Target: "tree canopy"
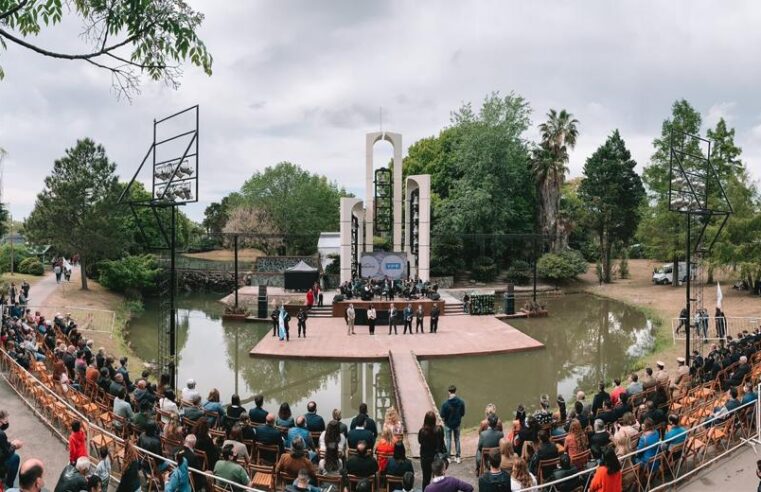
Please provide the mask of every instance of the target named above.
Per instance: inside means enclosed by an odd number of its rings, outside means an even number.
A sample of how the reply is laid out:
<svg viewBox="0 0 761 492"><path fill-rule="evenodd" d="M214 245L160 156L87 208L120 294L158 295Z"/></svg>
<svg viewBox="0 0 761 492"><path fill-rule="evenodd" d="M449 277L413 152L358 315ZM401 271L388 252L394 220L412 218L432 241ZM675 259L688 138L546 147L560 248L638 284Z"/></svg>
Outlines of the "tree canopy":
<svg viewBox="0 0 761 492"><path fill-rule="evenodd" d="M584 176L579 187L579 196L587 210L585 217L588 226L596 232L597 236L603 271L602 280L607 283L611 281L611 263L613 248L619 244L627 244L636 232L640 217L640 205L644 196L644 189L640 178L635 170L636 164L619 133L616 129L607 139L586 161L583 172Z"/></svg>
<svg viewBox="0 0 761 492"><path fill-rule="evenodd" d="M493 93L485 98L477 113L469 102L451 114L451 126L442 130L437 137L430 137L417 142L410 147L403 164L405 175L424 173L431 174L433 199L432 242L432 267L440 273L450 273L466 266L465 260L487 255L496 258L502 257L513 246L505 241L469 239L485 234L529 233L533 231L535 198L529 166L528 143L521 137L530 124L530 106L521 96L511 93L506 96Z"/></svg>
<svg viewBox="0 0 761 492"><path fill-rule="evenodd" d="M274 233L282 237L286 254L311 254L316 251L317 241L320 232L337 230L339 226L339 203L341 196L347 196L346 191L322 176L313 174L290 162L281 162L253 175L243 184L239 193L230 196L230 210L243 206L263 213L267 218L266 234ZM255 233L263 233L257 230L243 230L234 232Z"/></svg>
<svg viewBox="0 0 761 492"><path fill-rule="evenodd" d="M44 56L60 59L81 61L112 73L114 90L128 98L139 91L140 75L145 73L153 80L161 80L174 87L178 86L181 73L179 63L189 61L210 76L212 69L212 56L196 33L205 17L181 0L152 1L148 0L78 0L72 3L61 0L0 0L0 49L6 49L12 44ZM82 38L86 45L77 50L61 51L54 48L46 48L34 43L32 39L46 29L63 22L65 16L78 18L82 24ZM0 66L0 79L5 74Z"/></svg>
<svg viewBox="0 0 761 492"><path fill-rule="evenodd" d="M88 138L78 141L74 147L66 150L65 156L55 161L51 174L45 178L45 188L38 194L35 206L25 224L26 233L33 242L54 244L66 254L79 254L83 272L97 260L117 256L125 251L125 247L128 243L124 229L118 220L114 220L113 213L116 209L120 189L115 171L116 164L109 160L103 147ZM87 289L87 276L82 274L82 289Z"/></svg>

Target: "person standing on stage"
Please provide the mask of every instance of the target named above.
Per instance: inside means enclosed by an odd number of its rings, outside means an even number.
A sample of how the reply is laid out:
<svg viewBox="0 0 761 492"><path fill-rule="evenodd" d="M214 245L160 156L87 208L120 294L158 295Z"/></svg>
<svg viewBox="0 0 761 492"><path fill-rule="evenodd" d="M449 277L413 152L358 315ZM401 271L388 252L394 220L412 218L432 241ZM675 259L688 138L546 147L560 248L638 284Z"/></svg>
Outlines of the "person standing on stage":
<svg viewBox="0 0 761 492"><path fill-rule="evenodd" d="M436 333L437 331L440 312L438 305L439 304L435 302L431 310L430 317L431 317L430 322L430 328L429 333Z"/></svg>
<svg viewBox="0 0 761 492"><path fill-rule="evenodd" d="M314 303L315 297L315 293L313 289L308 289L306 295L306 304L307 310L311 309Z"/></svg>
<svg viewBox="0 0 761 492"><path fill-rule="evenodd" d="M272 311L271 316L273 331L272 336L278 336L279 318L279 310L276 306Z"/></svg>
<svg viewBox="0 0 761 492"><path fill-rule="evenodd" d="M413 311L410 303L405 308L403 312L404 320L404 329L403 334L407 334L409 328L409 334L412 334L412 327Z"/></svg>
<svg viewBox="0 0 761 492"><path fill-rule="evenodd" d="M283 304L281 304L278 318L279 322L279 339L282 340L289 341L289 326L290 316Z"/></svg>
<svg viewBox="0 0 761 492"><path fill-rule="evenodd" d="M422 305L419 305L417 310L416 313L416 320L415 333L417 334L419 329L419 333L424 333L424 313Z"/></svg>
<svg viewBox="0 0 761 492"><path fill-rule="evenodd" d="M355 334L354 328L355 316L355 310L352 303L350 304L346 311L347 329L347 335L351 335Z"/></svg>
<svg viewBox="0 0 761 492"><path fill-rule="evenodd" d="M394 334L398 334L397 327L397 317L398 313L393 303L390 305L389 316L389 330L388 334L390 335L393 327Z"/></svg>
<svg viewBox="0 0 761 492"><path fill-rule="evenodd" d="M375 308L374 308L373 304L370 304L367 313L368 322L370 335L374 335L375 329L376 317L377 317Z"/></svg>
<svg viewBox="0 0 761 492"><path fill-rule="evenodd" d="M304 338L306 338L306 321L308 316L306 310L302 306L297 314L298 332L299 339L303 333Z"/></svg>

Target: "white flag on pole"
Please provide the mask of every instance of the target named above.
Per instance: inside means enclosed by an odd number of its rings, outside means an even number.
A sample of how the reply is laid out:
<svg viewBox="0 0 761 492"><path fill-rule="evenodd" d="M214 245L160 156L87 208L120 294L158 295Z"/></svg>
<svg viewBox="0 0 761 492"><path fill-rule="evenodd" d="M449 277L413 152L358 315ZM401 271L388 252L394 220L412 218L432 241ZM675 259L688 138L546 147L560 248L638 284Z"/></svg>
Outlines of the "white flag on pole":
<svg viewBox="0 0 761 492"><path fill-rule="evenodd" d="M716 295L717 303L717 308L722 309L722 306L723 296L721 288L719 283L717 280L717 297Z"/></svg>

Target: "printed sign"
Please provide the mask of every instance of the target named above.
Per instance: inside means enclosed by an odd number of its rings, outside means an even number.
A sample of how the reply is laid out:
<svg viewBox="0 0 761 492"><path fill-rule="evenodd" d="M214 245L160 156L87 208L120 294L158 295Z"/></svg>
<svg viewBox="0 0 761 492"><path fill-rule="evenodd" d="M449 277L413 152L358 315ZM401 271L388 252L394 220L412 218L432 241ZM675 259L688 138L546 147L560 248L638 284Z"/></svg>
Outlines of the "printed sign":
<svg viewBox="0 0 761 492"><path fill-rule="evenodd" d="M405 279L407 276L407 264L406 253L400 252L385 252L379 251L370 253L363 253L360 261L362 278L383 279L387 277L393 280Z"/></svg>

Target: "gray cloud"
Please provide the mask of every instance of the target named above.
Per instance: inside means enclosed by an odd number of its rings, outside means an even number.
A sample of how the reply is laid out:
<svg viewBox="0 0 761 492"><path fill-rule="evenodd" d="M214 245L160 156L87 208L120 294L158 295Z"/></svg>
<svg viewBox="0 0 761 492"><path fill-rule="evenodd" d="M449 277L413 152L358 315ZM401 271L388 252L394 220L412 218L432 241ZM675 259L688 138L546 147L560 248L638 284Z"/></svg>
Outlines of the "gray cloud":
<svg viewBox="0 0 761 492"><path fill-rule="evenodd" d="M114 99L109 75L81 63L49 60L11 46L0 58L7 75L0 85L0 145L10 152L5 164L4 198L17 218L28 214L54 160L78 139L88 135L104 145L124 178L131 175L150 144L152 119L197 103L201 105L201 204L186 209L195 218L201 218L204 206L238 187L252 173L285 159L326 175L357 194L363 185L364 133L378 129L378 107L384 107L383 128L403 133L405 145L435 133L449 123L449 113L463 102L478 104L489 91L516 91L532 104L534 124L551 108L567 108L581 121L581 134L570 164L571 175L579 175L586 157L618 127L641 167L647 163L656 137L674 99L687 98L712 126L722 116L734 126L748 166L756 177L761 177L761 102L756 90L761 79L758 48L761 44L761 11L754 2L734 2L731 8L705 1L644 2L530 2L487 0L478 2L436 1L294 1L206 0L190 2L207 15L201 34L216 58L211 79L189 66L178 92L148 81L132 105ZM47 47L81 43L78 24L68 23L37 39ZM390 153L388 146L378 145L375 154L376 163L385 163Z"/></svg>

